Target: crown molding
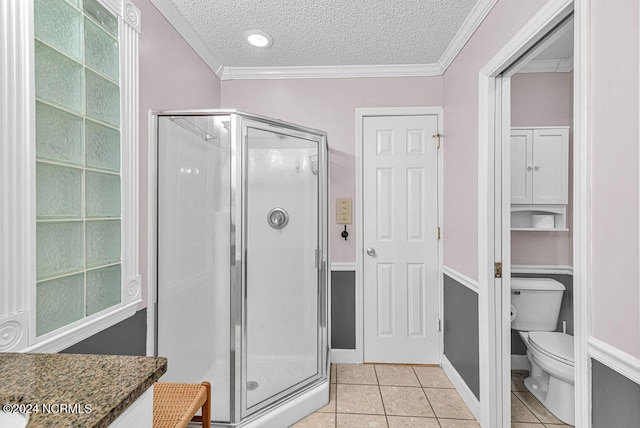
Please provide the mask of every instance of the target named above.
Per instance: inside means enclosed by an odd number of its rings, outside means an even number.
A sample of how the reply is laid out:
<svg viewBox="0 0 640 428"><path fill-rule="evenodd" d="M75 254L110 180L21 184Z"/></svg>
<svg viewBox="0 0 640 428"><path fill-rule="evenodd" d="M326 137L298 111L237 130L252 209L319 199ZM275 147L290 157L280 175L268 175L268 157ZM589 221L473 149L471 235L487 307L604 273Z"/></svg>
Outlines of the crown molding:
<svg viewBox="0 0 640 428"><path fill-rule="evenodd" d="M497 0L478 0L468 16L454 37L445 50L438 62L440 63L444 73L460 52L497 2Z"/></svg>
<svg viewBox="0 0 640 428"><path fill-rule="evenodd" d="M150 0L153 4L218 77L223 80L263 79L322 78L352 78L375 77L424 77L439 76L443 74L471 37L498 0L479 0L474 7L438 61L430 64L353 65L337 66L295 66L273 67L238 67L224 66L176 8L169 0Z"/></svg>
<svg viewBox="0 0 640 428"><path fill-rule="evenodd" d="M518 70L518 73L531 73L554 72L569 72L573 70L573 55L572 57L563 59L535 60L531 61Z"/></svg>
<svg viewBox="0 0 640 428"><path fill-rule="evenodd" d="M171 2L170 0L150 0L150 1L201 58L218 77L221 77L224 66L222 64L196 32L193 29L183 16Z"/></svg>
<svg viewBox="0 0 640 428"><path fill-rule="evenodd" d="M411 77L440 76L444 71L439 63L432 64L412 64L382 65L310 66L261 67L223 67L223 72L219 77L223 80L262 79L320 78L353 78L376 77Z"/></svg>

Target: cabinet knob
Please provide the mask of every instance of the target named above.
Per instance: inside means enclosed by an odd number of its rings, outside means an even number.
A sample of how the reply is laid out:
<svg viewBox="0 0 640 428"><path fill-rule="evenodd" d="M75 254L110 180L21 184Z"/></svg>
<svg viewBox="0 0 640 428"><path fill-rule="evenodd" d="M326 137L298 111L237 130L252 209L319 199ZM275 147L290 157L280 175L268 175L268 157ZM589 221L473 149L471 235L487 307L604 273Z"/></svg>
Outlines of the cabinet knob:
<svg viewBox="0 0 640 428"><path fill-rule="evenodd" d="M535 166L534 169L534 171L538 171L540 168L540 166Z"/></svg>
<svg viewBox="0 0 640 428"><path fill-rule="evenodd" d="M527 166L527 171L532 171L533 167L534 166L531 165Z"/></svg>

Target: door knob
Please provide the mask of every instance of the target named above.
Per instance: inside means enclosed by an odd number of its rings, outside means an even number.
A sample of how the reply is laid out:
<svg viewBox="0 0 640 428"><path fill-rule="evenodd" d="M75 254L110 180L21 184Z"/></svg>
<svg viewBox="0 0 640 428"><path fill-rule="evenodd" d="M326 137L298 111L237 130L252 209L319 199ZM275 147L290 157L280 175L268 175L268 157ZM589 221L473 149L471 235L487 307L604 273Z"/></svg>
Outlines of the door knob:
<svg viewBox="0 0 640 428"><path fill-rule="evenodd" d="M369 249L368 247L366 251L368 255L373 257L374 255L375 257L376 253L375 249L370 247Z"/></svg>

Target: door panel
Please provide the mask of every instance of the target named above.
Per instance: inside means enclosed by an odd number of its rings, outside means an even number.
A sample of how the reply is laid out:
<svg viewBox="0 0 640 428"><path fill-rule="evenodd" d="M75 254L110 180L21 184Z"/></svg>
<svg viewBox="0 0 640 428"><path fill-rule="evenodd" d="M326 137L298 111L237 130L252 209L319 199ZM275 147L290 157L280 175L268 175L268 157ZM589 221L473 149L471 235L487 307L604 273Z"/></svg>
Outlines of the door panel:
<svg viewBox="0 0 640 428"><path fill-rule="evenodd" d="M439 359L437 323L439 303L437 223L438 219L437 190L438 166L436 145L432 136L438 133L437 116L411 116L364 117L363 175L364 261L364 339L365 361L404 363L437 363Z"/></svg>
<svg viewBox="0 0 640 428"><path fill-rule="evenodd" d="M534 130L533 159L534 170L533 189L533 203L547 204L566 204L568 201L567 183L568 177L567 165L568 147L566 135L567 131L562 129L560 130Z"/></svg>
<svg viewBox="0 0 640 428"><path fill-rule="evenodd" d="M532 199L532 184L530 166L532 169L532 152L533 134L531 130L512 130L511 137L511 203L515 203L530 204Z"/></svg>
<svg viewBox="0 0 640 428"><path fill-rule="evenodd" d="M246 276L244 312L246 339L243 349L245 368L243 375L245 416L257 411L320 373L318 317L319 303L319 278L316 263L316 252L319 247L318 194L318 172L312 160L318 156L318 142L257 128L246 127L246 198L244 207L246 252Z"/></svg>

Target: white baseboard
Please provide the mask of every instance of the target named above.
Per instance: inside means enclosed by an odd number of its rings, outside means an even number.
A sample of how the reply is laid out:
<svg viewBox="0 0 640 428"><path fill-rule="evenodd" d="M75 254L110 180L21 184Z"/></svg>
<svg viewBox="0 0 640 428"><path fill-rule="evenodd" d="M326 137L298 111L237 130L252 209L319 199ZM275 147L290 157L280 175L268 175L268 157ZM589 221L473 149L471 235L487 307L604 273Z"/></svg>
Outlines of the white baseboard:
<svg viewBox="0 0 640 428"><path fill-rule="evenodd" d="M526 355L511 355L511 370L523 370L530 371L530 363Z"/></svg>
<svg viewBox="0 0 640 428"><path fill-rule="evenodd" d="M479 421L481 421L481 410L480 403L461 376L446 357L445 355L442 355L442 367L445 373L449 378L475 418Z"/></svg>
<svg viewBox="0 0 640 428"><path fill-rule="evenodd" d="M359 364L363 363L362 356L357 350L343 349L331 349L330 359L331 357L331 363L340 364Z"/></svg>

